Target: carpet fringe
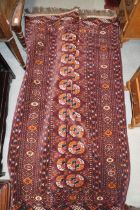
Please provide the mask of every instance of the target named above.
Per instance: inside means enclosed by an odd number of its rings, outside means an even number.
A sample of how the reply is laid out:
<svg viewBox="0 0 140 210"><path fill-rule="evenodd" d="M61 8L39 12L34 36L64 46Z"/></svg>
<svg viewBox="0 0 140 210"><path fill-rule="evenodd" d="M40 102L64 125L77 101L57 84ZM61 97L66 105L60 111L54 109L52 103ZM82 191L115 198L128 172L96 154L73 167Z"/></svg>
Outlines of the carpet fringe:
<svg viewBox="0 0 140 210"><path fill-rule="evenodd" d="M59 16L67 14L70 14L72 12L77 12L81 18L88 18L92 17L99 18L112 18L117 17L115 11L107 9L103 10L90 10L84 9L86 10L82 10L78 7L75 7L72 9L59 8L53 7L46 8L42 7L33 7L31 8L25 9L25 15L28 16L50 16L55 15Z"/></svg>

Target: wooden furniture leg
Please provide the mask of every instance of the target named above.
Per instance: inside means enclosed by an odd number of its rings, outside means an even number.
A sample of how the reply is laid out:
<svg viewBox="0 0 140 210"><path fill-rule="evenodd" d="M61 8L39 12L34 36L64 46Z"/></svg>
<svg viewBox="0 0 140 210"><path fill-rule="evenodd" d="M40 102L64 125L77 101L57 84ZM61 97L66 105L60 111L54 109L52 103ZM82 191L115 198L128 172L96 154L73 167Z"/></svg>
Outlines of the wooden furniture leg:
<svg viewBox="0 0 140 210"><path fill-rule="evenodd" d="M140 127L140 66L132 77L126 84L127 87L130 93L131 104L132 108L132 114L131 125L130 123L129 128Z"/></svg>
<svg viewBox="0 0 140 210"><path fill-rule="evenodd" d="M10 209L10 205L11 197L10 199L11 195L11 186L10 181L6 180L0 180L0 210L8 210Z"/></svg>
<svg viewBox="0 0 140 210"><path fill-rule="evenodd" d="M25 39L23 34L22 29L20 26L18 29L14 30L15 33L20 42L24 49L25 47L26 49Z"/></svg>
<svg viewBox="0 0 140 210"><path fill-rule="evenodd" d="M12 52L15 56L23 68L25 69L25 64L21 55L18 48L14 38L13 36L12 39L8 42L6 42L6 43L8 47Z"/></svg>
<svg viewBox="0 0 140 210"><path fill-rule="evenodd" d="M25 64L18 48L12 33L11 31L10 24L8 21L7 22L5 18L0 12L0 24L2 32L3 33L5 37L5 41L7 45L12 52L18 60L20 64L21 64L24 69L25 69Z"/></svg>
<svg viewBox="0 0 140 210"><path fill-rule="evenodd" d="M124 87L124 91L129 91L127 86L125 84Z"/></svg>
<svg viewBox="0 0 140 210"><path fill-rule="evenodd" d="M24 0L19 0L15 10L14 13L12 20L12 25L11 23L12 27L13 32L14 31L20 42L23 47L26 48L25 40L22 30L21 23L23 11L24 5Z"/></svg>

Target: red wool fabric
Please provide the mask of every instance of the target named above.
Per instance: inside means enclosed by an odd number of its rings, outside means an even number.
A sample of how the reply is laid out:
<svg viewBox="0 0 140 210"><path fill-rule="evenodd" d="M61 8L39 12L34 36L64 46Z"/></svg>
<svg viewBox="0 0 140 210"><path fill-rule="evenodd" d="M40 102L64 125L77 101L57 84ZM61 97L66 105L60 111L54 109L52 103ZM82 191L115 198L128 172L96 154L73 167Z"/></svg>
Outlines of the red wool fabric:
<svg viewBox="0 0 140 210"><path fill-rule="evenodd" d="M18 99L13 125L10 144L8 161L12 185L12 195L11 210L17 210L123 210L127 192L129 180L129 154L126 125L121 58L120 51L119 28L118 22L114 19L80 18L78 12L73 12L66 15L56 16L26 16L27 69Z"/></svg>

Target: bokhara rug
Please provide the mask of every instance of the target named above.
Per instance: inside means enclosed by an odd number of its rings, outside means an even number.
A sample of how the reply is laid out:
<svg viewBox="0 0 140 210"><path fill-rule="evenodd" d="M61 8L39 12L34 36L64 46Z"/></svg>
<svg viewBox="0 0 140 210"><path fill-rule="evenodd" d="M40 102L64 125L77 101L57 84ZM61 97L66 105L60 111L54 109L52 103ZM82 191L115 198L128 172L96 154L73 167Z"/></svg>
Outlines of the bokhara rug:
<svg viewBox="0 0 140 210"><path fill-rule="evenodd" d="M26 15L26 24L27 68L18 99L12 130L9 152L9 167L12 185L12 196L11 209L14 210L118 210L124 210L124 206L129 180L129 154L127 138L124 99L120 49L119 32L119 25L115 17L97 18L84 15L80 15L78 10L74 10L60 15Z"/></svg>

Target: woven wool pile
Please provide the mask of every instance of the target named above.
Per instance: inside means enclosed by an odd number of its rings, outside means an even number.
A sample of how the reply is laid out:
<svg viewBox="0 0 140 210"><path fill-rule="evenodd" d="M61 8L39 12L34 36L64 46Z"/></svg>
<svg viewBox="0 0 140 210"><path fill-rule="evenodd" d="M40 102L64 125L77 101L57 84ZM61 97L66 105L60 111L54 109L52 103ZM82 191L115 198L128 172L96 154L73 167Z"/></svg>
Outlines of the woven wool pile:
<svg viewBox="0 0 140 210"><path fill-rule="evenodd" d="M121 59L120 52L119 27L116 17L99 12L96 13L98 17L92 16L90 11L88 16L86 11L83 15L79 14L79 10L75 9L58 15L32 14L26 16L27 69L18 99L12 130L9 152L9 167L12 184L12 197L11 208L14 210L22 209L31 210L95 210L123 210L129 181L129 153L126 129L125 111L123 87Z"/></svg>

